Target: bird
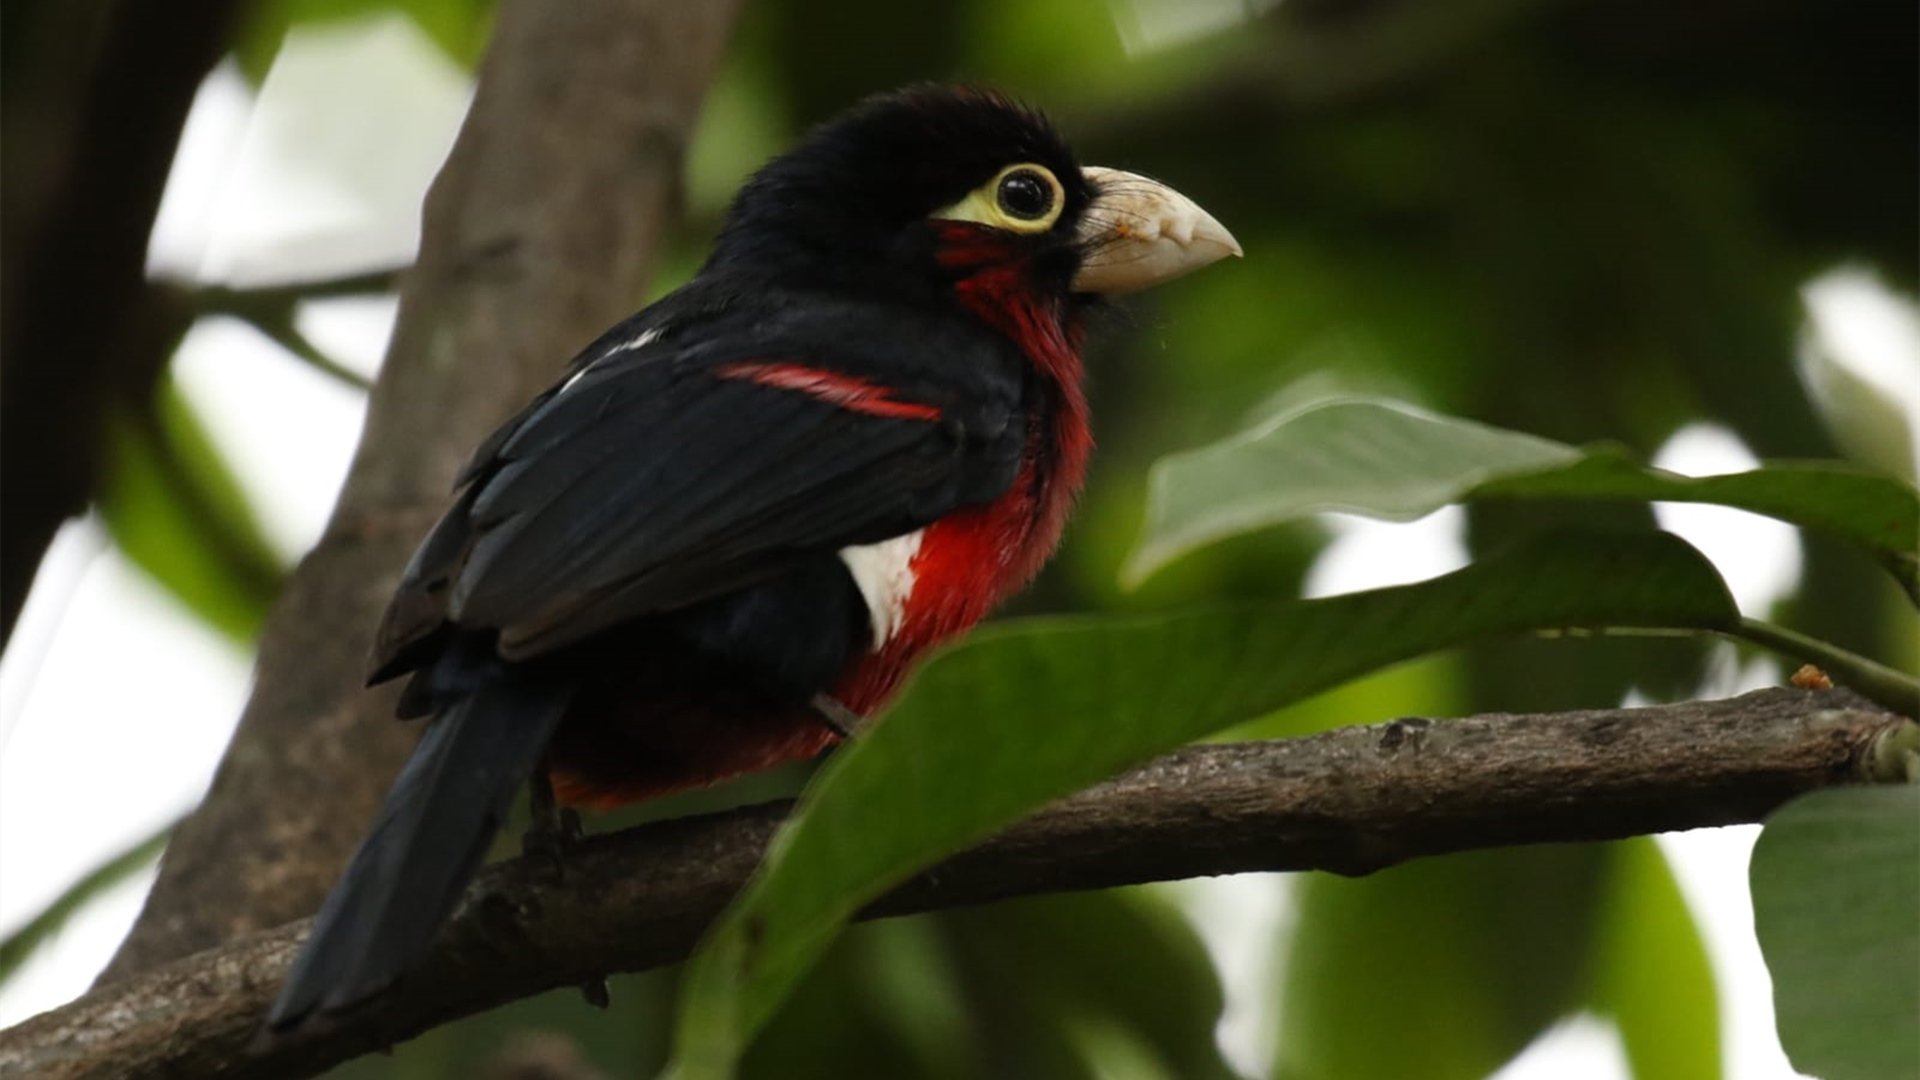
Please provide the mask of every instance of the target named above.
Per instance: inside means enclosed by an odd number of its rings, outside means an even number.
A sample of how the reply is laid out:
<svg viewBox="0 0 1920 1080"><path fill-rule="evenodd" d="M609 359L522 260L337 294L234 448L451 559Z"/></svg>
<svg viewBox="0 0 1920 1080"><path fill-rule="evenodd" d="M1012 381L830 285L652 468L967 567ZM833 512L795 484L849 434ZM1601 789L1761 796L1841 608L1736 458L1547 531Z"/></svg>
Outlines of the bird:
<svg viewBox="0 0 1920 1080"><path fill-rule="evenodd" d="M397 714L430 719L364 841L321 907L266 1022L274 1032L352 1013L417 967L478 869L522 786L564 808L606 809L823 753L875 718L927 651L963 633L1033 578L1058 545L1093 448L1080 354L1089 314L1105 301L1242 253L1231 233L1190 199L1145 175L1081 164L1045 115L994 90L924 84L873 96L821 124L753 175L735 195L702 268L684 285L607 331L575 357L558 379L482 442L458 476L450 505L408 563L374 639L369 685L405 677Z"/></svg>

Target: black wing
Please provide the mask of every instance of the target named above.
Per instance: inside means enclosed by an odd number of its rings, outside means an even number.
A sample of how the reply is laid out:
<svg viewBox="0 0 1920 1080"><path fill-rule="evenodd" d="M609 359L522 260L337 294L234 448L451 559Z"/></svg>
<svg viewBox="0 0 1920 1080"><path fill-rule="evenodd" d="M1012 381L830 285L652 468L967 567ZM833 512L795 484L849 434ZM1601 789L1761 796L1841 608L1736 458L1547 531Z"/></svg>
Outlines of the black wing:
<svg viewBox="0 0 1920 1080"><path fill-rule="evenodd" d="M467 471L468 488L415 554L384 623L374 661L376 681L413 668L445 624L498 630L501 654L517 659L552 651L615 625L769 580L819 552L885 539L924 526L957 507L991 500L1011 486L1025 448L1025 365L1010 343L967 322L843 303L806 302L779 308L762 302L652 334L602 338L570 377L490 438Z"/></svg>

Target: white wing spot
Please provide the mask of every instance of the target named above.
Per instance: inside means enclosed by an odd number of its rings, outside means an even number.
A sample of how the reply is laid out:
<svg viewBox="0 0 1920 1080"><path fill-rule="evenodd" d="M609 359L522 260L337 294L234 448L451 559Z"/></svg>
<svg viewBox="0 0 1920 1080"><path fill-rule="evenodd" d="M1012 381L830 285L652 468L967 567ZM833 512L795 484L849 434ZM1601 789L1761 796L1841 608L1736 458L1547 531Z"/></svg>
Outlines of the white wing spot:
<svg viewBox="0 0 1920 1080"><path fill-rule="evenodd" d="M612 347L569 377L556 392L556 396L566 393L584 376L603 360L622 352L636 350L644 347L660 337L668 327L663 325L651 328L629 340Z"/></svg>
<svg viewBox="0 0 1920 1080"><path fill-rule="evenodd" d="M877 543L844 547L839 552L868 608L874 648L893 638L904 622L907 604L913 590L916 578L911 564L919 550L924 530L918 530Z"/></svg>

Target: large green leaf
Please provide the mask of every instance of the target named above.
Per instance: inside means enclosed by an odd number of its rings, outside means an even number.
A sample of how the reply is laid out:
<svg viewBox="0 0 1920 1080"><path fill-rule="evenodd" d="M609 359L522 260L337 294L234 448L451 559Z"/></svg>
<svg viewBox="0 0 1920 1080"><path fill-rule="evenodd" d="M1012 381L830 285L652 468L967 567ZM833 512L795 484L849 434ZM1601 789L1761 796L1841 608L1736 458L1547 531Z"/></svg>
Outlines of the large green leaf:
<svg viewBox="0 0 1920 1080"><path fill-rule="evenodd" d="M1322 512L1341 511L1394 520L1413 520L1452 502L1481 497L1619 499L1715 503L1755 512L1825 532L1865 547L1893 572L1910 594L1920 596L1920 494L1899 480L1825 462L1780 462L1742 473L1696 479L1639 465L1612 448L1588 450L1380 400L1352 399L1322 403L1282 416L1211 446L1164 457L1152 470L1146 528L1125 572L1134 583L1197 547L1243 532Z"/></svg>
<svg viewBox="0 0 1920 1080"><path fill-rule="evenodd" d="M1636 1080L1705 1080L1722 1075L1717 989L1705 946L1664 854L1652 839L1641 837L1608 846L1609 867L1599 893L1588 1005L1615 1021Z"/></svg>
<svg viewBox="0 0 1920 1080"><path fill-rule="evenodd" d="M1782 1044L1795 1068L1827 1080L1907 1080L1920 1074L1920 785L1825 790L1801 797L1771 815L1755 847L1750 870L1756 933L1773 979L1776 1020Z"/></svg>
<svg viewBox="0 0 1920 1080"><path fill-rule="evenodd" d="M1548 535L1510 553L1424 583L1318 600L1259 604L1170 616L1040 619L988 629L927 667L891 715L828 762L771 848L765 870L721 920L692 962L679 1027L679 1065L691 1076L724 1076L745 1042L858 907L915 871L1047 802L1196 737L1266 712L1382 666L1477 636L1557 628L1724 627L1738 616L1721 580L1695 550L1669 534Z"/></svg>
<svg viewBox="0 0 1920 1080"><path fill-rule="evenodd" d="M107 472L99 498L99 509L113 539L127 557L212 626L242 642L250 642L280 588L285 569L263 533L245 494L195 412L171 379L162 378L148 415L121 411L110 416Z"/></svg>

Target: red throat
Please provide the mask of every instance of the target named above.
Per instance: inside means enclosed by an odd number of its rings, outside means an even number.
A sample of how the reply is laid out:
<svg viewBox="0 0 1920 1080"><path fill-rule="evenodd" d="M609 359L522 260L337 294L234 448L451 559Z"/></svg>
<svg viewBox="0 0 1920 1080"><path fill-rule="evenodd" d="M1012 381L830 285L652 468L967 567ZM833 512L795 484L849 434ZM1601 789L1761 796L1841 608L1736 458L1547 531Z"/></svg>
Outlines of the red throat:
<svg viewBox="0 0 1920 1080"><path fill-rule="evenodd" d="M939 224L937 258L942 267L961 275L954 286L956 296L972 314L1004 333L1023 349L1030 360L1060 386L1085 433L1086 412L1082 392L1083 370L1079 352L1083 335L1079 319L1065 309L1063 297L1048 296L1032 284L1029 262L1009 251L1006 241L990 230L964 222L946 222Z"/></svg>
<svg viewBox="0 0 1920 1080"><path fill-rule="evenodd" d="M1063 300L1033 288L1026 263L1008 259L1004 244L979 228L955 223L942 228L941 263L964 274L955 284L955 295L969 311L1010 338L1056 389L1051 412L1035 417L1022 465L1010 490L994 502L952 513L927 528L911 565L915 583L899 628L880 648L855 664L836 690L840 700L854 711L867 714L886 704L918 655L969 628L1034 577L1054 551L1083 482L1092 446L1080 353L1082 326Z"/></svg>
<svg viewBox="0 0 1920 1080"><path fill-rule="evenodd" d="M1027 263L1007 260L1003 257L981 265L954 285L958 298L971 312L1012 339L1041 373L1054 384L1057 396L1050 414L1037 417L1038 429L1030 433L1027 456L1013 490L992 506L1014 500L1029 512L1030 527L1013 560L1011 576L996 582L995 604L1028 583L1057 548L1067 518L1082 487L1093 442L1084 390L1084 372L1080 351L1084 335L1080 318L1068 308L1065 296L1034 288ZM964 265L972 259L974 244L951 244L943 249L942 260ZM985 231L964 226L975 238Z"/></svg>

